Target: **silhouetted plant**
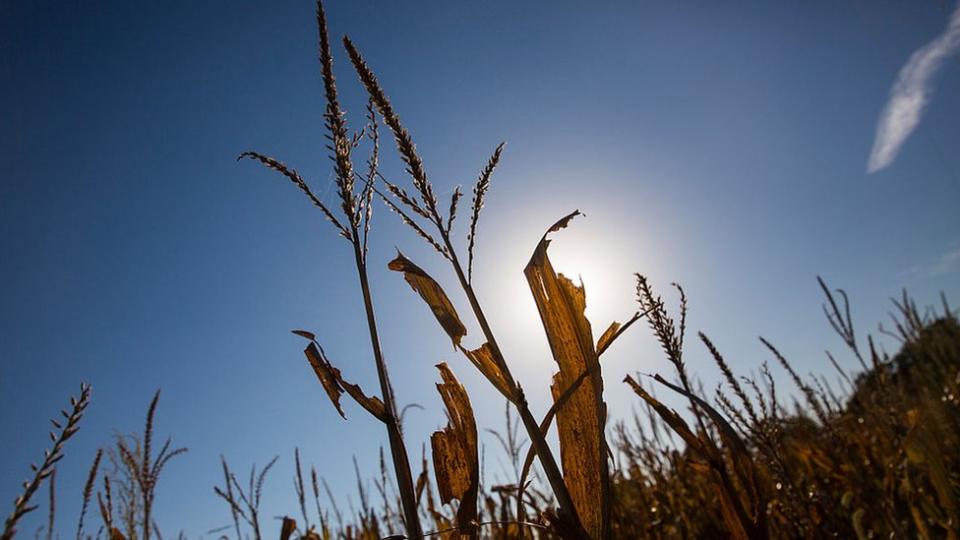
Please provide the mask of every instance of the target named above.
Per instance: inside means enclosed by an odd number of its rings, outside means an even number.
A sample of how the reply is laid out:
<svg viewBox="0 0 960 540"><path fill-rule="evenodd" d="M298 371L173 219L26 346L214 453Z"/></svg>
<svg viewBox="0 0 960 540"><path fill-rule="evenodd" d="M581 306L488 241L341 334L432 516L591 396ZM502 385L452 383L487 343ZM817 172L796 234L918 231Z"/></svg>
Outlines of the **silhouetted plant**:
<svg viewBox="0 0 960 540"><path fill-rule="evenodd" d="M44 450L44 459L39 466L30 465L34 473L33 477L23 483L23 490L14 501L14 509L5 521L3 531L0 535L0 540L10 540L16 532L16 526L19 520L26 514L36 509L37 505L31 505L30 501L43 482L55 473L55 466L63 457L63 451L66 443L78 430L84 411L89 403L91 388L89 384L81 384L79 396L70 398L71 409L69 413L65 410L60 411L64 420L50 420L56 431L51 431L49 435L53 445L50 450Z"/></svg>

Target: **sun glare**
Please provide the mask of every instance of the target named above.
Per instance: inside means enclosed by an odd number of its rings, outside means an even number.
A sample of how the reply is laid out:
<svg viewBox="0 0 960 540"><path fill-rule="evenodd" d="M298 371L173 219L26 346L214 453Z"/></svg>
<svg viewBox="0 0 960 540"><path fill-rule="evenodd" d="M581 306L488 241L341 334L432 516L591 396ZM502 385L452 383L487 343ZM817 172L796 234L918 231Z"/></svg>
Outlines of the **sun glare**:
<svg viewBox="0 0 960 540"><path fill-rule="evenodd" d="M617 238L596 234L595 226L580 218L574 220L568 228L552 234L548 253L555 270L586 290L586 314L591 323L595 340L613 320L624 322L636 311L633 274L637 267L636 254L624 249ZM490 303L493 319L508 350L527 359L518 369L540 370L547 366L554 368L538 312L523 271L539 238L531 239L518 237L505 248L500 267L507 270L498 272L495 278L484 284L483 289L497 292Z"/></svg>

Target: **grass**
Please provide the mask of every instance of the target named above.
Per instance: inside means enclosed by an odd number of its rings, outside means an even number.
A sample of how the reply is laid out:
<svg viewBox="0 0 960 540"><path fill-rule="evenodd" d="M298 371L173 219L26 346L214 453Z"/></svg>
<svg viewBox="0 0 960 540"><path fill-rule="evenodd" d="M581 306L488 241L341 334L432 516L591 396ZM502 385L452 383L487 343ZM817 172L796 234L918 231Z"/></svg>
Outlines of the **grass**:
<svg viewBox="0 0 960 540"><path fill-rule="evenodd" d="M548 243L580 214L575 210L547 228L524 270L558 370L551 382L553 405L539 418L533 413L489 322L471 277L481 211L505 145L498 144L473 185L465 239L454 228L464 192L458 187L447 204L439 201L411 136L358 48L348 37L342 42L369 101L362 130L351 134L340 106L324 10L318 3L317 11L328 145L336 179L339 209L324 204L298 172L272 157L253 151L240 154L284 175L316 206L350 247L379 383L379 396L348 381L310 330L293 331L307 341L304 354L321 387L341 416L344 393L384 427L386 438L377 475L356 471L359 503L346 512L313 466L307 482L299 450L294 450L296 508L289 509L277 532L265 531L260 510L264 485L277 457L242 483L222 457L223 485L214 487L231 524L211 532L239 540L279 534L281 540L460 538L561 538L569 540L623 538L958 538L960 511L960 324L944 298L941 310L921 312L906 294L894 302L893 328L878 330L901 345L894 356L879 351L872 336L856 336L847 295L820 280L826 318L862 369L849 373L828 353L840 382L835 389L824 376L801 377L774 344L760 337L772 363L787 373L796 388L791 392L777 388L768 362L756 378L738 375L711 338L699 332L698 341L714 361L724 384L708 392L686 368L688 298L676 283L677 307L672 309L646 277L637 273L636 314L597 333L585 316L585 290L552 268ZM505 429L494 431L515 478L510 482L484 486L477 426L469 394L446 363L437 366L448 425L430 435L431 451L423 447L416 472L412 466L381 345L367 263L368 239L375 198L379 200L452 268L457 280L447 289L401 252L390 264L428 307L456 349L506 399ZM143 434L119 437L95 455L85 486L75 537L118 540L163 538L152 517L155 492L164 466L186 449L174 449L169 438L155 454L153 436L159 391L149 404ZM603 396L605 384L598 362L611 345L639 320L645 321L672 367L672 374L627 374L623 380L636 393L641 409L632 418L609 423ZM52 445L16 500L0 540L12 539L23 516L38 507L31 503L44 481L50 490L46 538L55 536L55 473L67 442L77 430L91 391L85 384L51 434ZM379 169L381 126L389 129L409 182L390 181ZM95 491L102 524L96 532L85 530L83 522ZM688 406L678 413L657 397L658 392L678 395ZM447 290L467 298L470 319L457 312ZM462 344L469 331L478 331L483 345L471 350ZM369 150L362 168L355 166L355 152ZM559 457L547 441L556 427ZM368 491L366 477L374 476L375 494Z"/></svg>

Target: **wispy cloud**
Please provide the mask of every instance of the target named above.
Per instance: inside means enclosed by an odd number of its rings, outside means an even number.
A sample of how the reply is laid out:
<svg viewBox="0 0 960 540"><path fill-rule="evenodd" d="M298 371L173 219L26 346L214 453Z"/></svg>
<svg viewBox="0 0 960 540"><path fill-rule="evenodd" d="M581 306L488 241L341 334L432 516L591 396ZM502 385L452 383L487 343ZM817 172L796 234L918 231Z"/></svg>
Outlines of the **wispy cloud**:
<svg viewBox="0 0 960 540"><path fill-rule="evenodd" d="M954 273L960 271L960 247L954 247L944 252L936 259L926 264L916 266L911 268L905 273L908 278L914 280L921 280Z"/></svg>
<svg viewBox="0 0 960 540"><path fill-rule="evenodd" d="M932 94L932 83L933 77L948 57L960 49L960 3L951 16L947 29L931 42L914 52L907 63L901 70L897 80L891 91L890 98L879 120L874 143L868 163L867 172L872 173L888 166L896 157L905 141L917 126Z"/></svg>

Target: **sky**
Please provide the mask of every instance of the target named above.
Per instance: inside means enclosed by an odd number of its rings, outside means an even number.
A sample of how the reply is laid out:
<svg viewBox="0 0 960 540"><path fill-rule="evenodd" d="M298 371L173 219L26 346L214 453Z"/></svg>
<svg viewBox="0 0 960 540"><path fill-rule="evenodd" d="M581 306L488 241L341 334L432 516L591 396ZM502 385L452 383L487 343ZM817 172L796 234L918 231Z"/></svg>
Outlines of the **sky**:
<svg viewBox="0 0 960 540"><path fill-rule="evenodd" d="M817 275L848 292L861 339L888 318L891 298L906 287L920 306L939 305L939 292L960 305L960 68L957 6L944 1L738 2L735 6L693 2L389 3L328 1L332 36L350 35L371 64L416 142L442 201L460 184L468 189L498 142L508 142L479 224L475 284L497 337L538 416L549 408L549 374L556 370L522 270L545 228L575 208L587 214L556 235L549 251L559 271L583 278L594 334L636 311L634 271L647 275L675 309L671 281L682 283L690 300L687 362L694 376L712 389L719 376L694 332L708 333L738 374L751 374L770 356L756 337L771 339L801 372L833 374L823 350L833 350L846 367L855 365L823 318ZM214 496L221 453L239 472L281 456L266 483L263 513L268 519L297 511L292 483L294 447L327 479L346 509L355 500L354 458L366 479L374 478L384 430L358 407L345 401L346 422L337 415L301 354L305 343L289 330L311 329L346 376L372 392L377 385L350 248L288 181L252 162L236 162L240 151L260 150L298 169L326 201L335 203L330 163L326 157L313 4L307 1L274 3L1 2L0 9L0 448L0 504L10 504L47 443L48 424L84 380L94 385L92 403L58 470L58 533L74 535L84 476L97 449L119 433L140 432L151 394L162 388L155 433L190 451L169 464L159 482L155 514L167 536L182 530L194 539L230 522L228 507ZM397 247L445 285L470 330L464 344L479 346L479 332L449 267L381 205L375 211L369 262L382 340L400 404L420 404L406 415L405 434L415 462L431 432L445 424L433 365L445 360L469 390L482 428L503 429L503 401L460 356L402 276L385 269ZM603 356L606 395L612 420L628 417L638 401L620 381L628 372L672 373L648 329L638 324ZM334 64L349 123L359 129L366 97L337 43ZM508 482L494 437L483 432L487 480ZM405 182L393 149L385 153L384 173ZM21 528L28 536L45 521L43 505Z"/></svg>

